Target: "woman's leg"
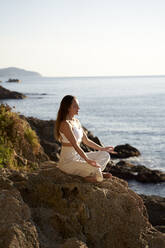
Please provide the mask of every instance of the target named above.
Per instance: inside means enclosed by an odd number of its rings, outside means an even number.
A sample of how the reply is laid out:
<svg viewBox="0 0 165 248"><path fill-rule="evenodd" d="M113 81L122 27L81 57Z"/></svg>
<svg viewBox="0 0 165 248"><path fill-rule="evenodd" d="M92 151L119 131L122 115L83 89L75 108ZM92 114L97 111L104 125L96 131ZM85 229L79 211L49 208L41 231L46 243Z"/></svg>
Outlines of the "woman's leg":
<svg viewBox="0 0 165 248"><path fill-rule="evenodd" d="M74 161L66 163L63 163L59 164L59 169L60 169L66 173L73 175L77 175L82 177L89 181L94 182L99 182L103 181L103 177L102 173L101 168L97 168L92 166L89 164L84 160L80 160L78 161Z"/></svg>
<svg viewBox="0 0 165 248"><path fill-rule="evenodd" d="M93 152L88 152L87 155L89 158L95 160L101 167L101 171L103 171L105 168L110 159L110 156L108 152L102 151L95 151ZM112 174L107 172L102 172L102 174L103 178L111 178L112 176Z"/></svg>
<svg viewBox="0 0 165 248"><path fill-rule="evenodd" d="M95 160L101 167L101 171L103 171L105 168L110 159L110 156L108 152L104 151L95 151L93 152L87 152L86 155L91 159Z"/></svg>

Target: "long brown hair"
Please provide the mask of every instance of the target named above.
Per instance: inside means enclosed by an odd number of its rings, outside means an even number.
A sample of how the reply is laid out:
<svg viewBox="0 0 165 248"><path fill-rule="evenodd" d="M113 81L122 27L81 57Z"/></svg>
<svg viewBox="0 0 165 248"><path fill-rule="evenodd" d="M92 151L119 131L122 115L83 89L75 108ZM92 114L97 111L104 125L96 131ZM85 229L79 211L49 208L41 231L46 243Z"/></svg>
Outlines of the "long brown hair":
<svg viewBox="0 0 165 248"><path fill-rule="evenodd" d="M60 104L60 105L57 116L55 125L54 130L54 136L56 140L60 141L60 133L59 131L61 122L64 120L66 120L66 117L68 113L68 111L73 101L73 100L75 97L71 95L68 95L64 96Z"/></svg>

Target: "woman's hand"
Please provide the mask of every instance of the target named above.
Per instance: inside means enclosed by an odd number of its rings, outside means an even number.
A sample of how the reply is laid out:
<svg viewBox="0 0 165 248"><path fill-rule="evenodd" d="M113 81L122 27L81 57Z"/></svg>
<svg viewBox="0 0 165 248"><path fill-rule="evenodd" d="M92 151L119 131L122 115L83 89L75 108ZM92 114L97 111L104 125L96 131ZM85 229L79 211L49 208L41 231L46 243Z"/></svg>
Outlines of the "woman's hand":
<svg viewBox="0 0 165 248"><path fill-rule="evenodd" d="M114 151L114 147L113 146L109 146L107 147L103 147L102 146L101 151L106 151L110 153L111 154L118 154L116 153L118 152Z"/></svg>
<svg viewBox="0 0 165 248"><path fill-rule="evenodd" d="M85 161L92 166L98 168L100 168L99 164L94 160L88 159Z"/></svg>

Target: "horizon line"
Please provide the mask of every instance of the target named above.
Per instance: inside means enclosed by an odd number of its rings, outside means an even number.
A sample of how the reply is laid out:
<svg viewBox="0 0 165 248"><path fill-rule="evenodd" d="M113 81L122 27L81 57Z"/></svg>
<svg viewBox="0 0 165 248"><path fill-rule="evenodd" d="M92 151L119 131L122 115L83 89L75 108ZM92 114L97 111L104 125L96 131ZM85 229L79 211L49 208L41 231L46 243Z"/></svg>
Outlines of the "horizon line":
<svg viewBox="0 0 165 248"><path fill-rule="evenodd" d="M110 76L109 74L109 76L101 75L97 75L93 76L95 75L87 76L45 76L41 75L41 77L48 78L118 78L122 77L123 79L123 77L127 78L130 77L128 78L135 77L165 77L165 74L161 74L157 75L114 75Z"/></svg>

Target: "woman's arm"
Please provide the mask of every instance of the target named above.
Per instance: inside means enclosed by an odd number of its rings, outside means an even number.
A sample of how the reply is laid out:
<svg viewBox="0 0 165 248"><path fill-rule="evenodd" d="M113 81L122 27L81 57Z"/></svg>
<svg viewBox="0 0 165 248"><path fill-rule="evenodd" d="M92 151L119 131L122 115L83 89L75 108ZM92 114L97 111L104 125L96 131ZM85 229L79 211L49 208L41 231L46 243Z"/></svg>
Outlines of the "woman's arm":
<svg viewBox="0 0 165 248"><path fill-rule="evenodd" d="M88 159L87 155L85 153L78 144L73 132L72 131L71 125L66 121L64 121L61 123L60 130L65 136L69 141L74 148L78 153L86 162L95 167L99 167L101 166L97 165L96 161Z"/></svg>
<svg viewBox="0 0 165 248"><path fill-rule="evenodd" d="M97 144L88 138L84 130L83 132L83 139L82 140L84 144L94 149L98 150L102 150L103 147Z"/></svg>
<svg viewBox="0 0 165 248"><path fill-rule="evenodd" d="M94 149L102 151L106 151L110 153L117 153L113 151L115 150L114 149L113 146L103 147L97 144L88 138L85 132L83 130L83 140L82 140L84 144Z"/></svg>

